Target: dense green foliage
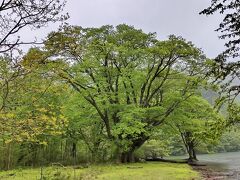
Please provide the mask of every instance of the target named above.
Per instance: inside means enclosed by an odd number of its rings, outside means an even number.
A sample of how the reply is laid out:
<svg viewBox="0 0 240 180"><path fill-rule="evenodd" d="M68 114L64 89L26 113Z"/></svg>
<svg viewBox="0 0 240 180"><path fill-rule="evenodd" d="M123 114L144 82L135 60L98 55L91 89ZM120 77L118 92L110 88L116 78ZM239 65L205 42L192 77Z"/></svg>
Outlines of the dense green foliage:
<svg viewBox="0 0 240 180"><path fill-rule="evenodd" d="M110 26L103 26L99 28L87 28L67 26L56 32L50 33L44 47L30 49L24 57L15 61L7 54L1 57L0 72L1 76L0 83L1 88L0 97L1 144L0 149L1 154L0 163L2 169L8 169L18 166L34 166L49 165L56 162L66 165L75 165L80 163L115 162L131 162L145 158L152 158L188 152L190 160L196 159L195 151L203 145L216 140L221 133L220 129L221 125L225 125L223 120L208 102L201 97L202 88L209 89L207 73L210 69L211 63L197 47L180 37L170 36L168 40L160 41L153 32L148 34L131 26L123 24L116 27ZM214 128L217 123L218 128Z"/></svg>
<svg viewBox="0 0 240 180"><path fill-rule="evenodd" d="M192 44L179 37L171 36L165 41L160 41L156 39L155 34L151 33L147 34L130 26L124 25L119 25L115 28L111 26L105 26L97 28L65 27L58 32L54 32L49 35L49 39L46 43L45 52L49 58L57 57L58 59L53 61L63 66L55 71L61 79L73 87L76 92L80 93L82 98L78 98L83 104L87 104L96 112L100 122L102 123L108 139L113 142L116 147L116 152L122 162L133 161L133 152L141 146L151 135L154 128L164 123L165 119L176 109L179 104L187 99L197 91L199 86L204 86L206 78L207 60L199 49L195 48Z"/></svg>

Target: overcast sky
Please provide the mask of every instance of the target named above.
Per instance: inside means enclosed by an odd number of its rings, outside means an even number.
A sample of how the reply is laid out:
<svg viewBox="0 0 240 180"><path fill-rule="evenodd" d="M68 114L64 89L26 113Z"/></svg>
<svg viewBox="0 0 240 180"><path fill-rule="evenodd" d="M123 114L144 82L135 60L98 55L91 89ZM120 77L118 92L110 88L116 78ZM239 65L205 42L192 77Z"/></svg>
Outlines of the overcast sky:
<svg viewBox="0 0 240 180"><path fill-rule="evenodd" d="M199 15L199 12L210 5L210 0L68 0L66 8L70 15L69 23L73 25L77 25L85 27L97 27L108 24L113 25L124 23L135 26L137 28L143 29L146 33L151 32L157 32L158 38L161 39L166 39L168 35L173 34L181 36L188 40L193 42L197 47L202 48L205 53L208 57L213 58L224 49L224 42L218 39L218 34L214 31L218 26L218 25L221 20L221 16L218 14L207 17L203 15ZM43 36L48 32L57 28L55 24L49 27L34 35L39 36L39 33Z"/></svg>

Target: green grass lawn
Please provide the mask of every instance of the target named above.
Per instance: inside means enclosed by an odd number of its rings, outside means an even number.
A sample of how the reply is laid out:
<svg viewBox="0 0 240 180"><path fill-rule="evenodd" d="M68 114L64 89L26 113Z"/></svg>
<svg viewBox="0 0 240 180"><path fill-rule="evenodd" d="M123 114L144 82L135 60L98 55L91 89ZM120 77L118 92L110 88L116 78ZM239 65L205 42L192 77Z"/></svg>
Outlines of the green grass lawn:
<svg viewBox="0 0 240 180"><path fill-rule="evenodd" d="M185 164L162 163L158 162L150 163L139 163L119 165L97 165L82 169L75 169L71 167L61 168L63 167L45 167L42 172L44 179L49 180L75 180L91 180L95 179L102 180L191 180L195 180L200 179L199 174L191 169L191 167ZM40 179L41 175L41 168L36 168L32 169L21 169L9 171L0 171L0 180L8 180L12 179L21 180L33 180Z"/></svg>

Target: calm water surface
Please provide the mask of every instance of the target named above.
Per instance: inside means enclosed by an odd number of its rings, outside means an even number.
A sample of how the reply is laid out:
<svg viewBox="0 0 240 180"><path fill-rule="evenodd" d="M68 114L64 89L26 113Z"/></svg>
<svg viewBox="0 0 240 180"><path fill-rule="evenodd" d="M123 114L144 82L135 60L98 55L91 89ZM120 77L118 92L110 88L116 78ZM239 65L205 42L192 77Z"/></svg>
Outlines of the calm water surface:
<svg viewBox="0 0 240 180"><path fill-rule="evenodd" d="M225 153L209 154L199 155L197 156L200 163L205 164L207 165L205 167L210 170L216 174L216 176L220 176L220 178L216 178L217 179L236 180L240 180L240 152L228 152L230 153ZM185 156L179 156L176 158L188 158ZM211 178L210 178L211 180L215 178Z"/></svg>
<svg viewBox="0 0 240 180"><path fill-rule="evenodd" d="M207 165L213 168L219 169L223 169L230 170L239 171L240 173L240 152L232 152L230 153L222 153L214 154L198 155L198 158L200 162L206 162Z"/></svg>

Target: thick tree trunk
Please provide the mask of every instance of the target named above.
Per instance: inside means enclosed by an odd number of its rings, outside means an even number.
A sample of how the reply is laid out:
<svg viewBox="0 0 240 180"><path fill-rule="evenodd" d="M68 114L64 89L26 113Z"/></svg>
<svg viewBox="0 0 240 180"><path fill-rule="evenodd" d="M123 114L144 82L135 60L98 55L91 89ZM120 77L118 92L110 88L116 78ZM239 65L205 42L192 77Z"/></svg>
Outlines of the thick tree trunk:
<svg viewBox="0 0 240 180"><path fill-rule="evenodd" d="M189 156L188 161L190 163L198 161L196 156L195 147L194 139L191 132L181 132L181 136L187 151Z"/></svg>
<svg viewBox="0 0 240 180"><path fill-rule="evenodd" d="M191 141L188 145L188 153L189 155L188 162L194 162L198 161L196 155L196 154L193 143Z"/></svg>
<svg viewBox="0 0 240 180"><path fill-rule="evenodd" d="M193 148L193 157L195 161L198 161L196 154L195 148Z"/></svg>
<svg viewBox="0 0 240 180"><path fill-rule="evenodd" d="M121 162L124 163L130 163L135 162L134 152L132 149L131 151L122 153L120 157L121 158Z"/></svg>
<svg viewBox="0 0 240 180"><path fill-rule="evenodd" d="M135 159L134 154L135 150L136 150L141 147L144 143L149 137L144 136L142 137L138 137L140 138L132 142L132 144L129 148L129 151L125 152L122 152L120 156L120 162L125 163L130 163L135 162L136 158Z"/></svg>

